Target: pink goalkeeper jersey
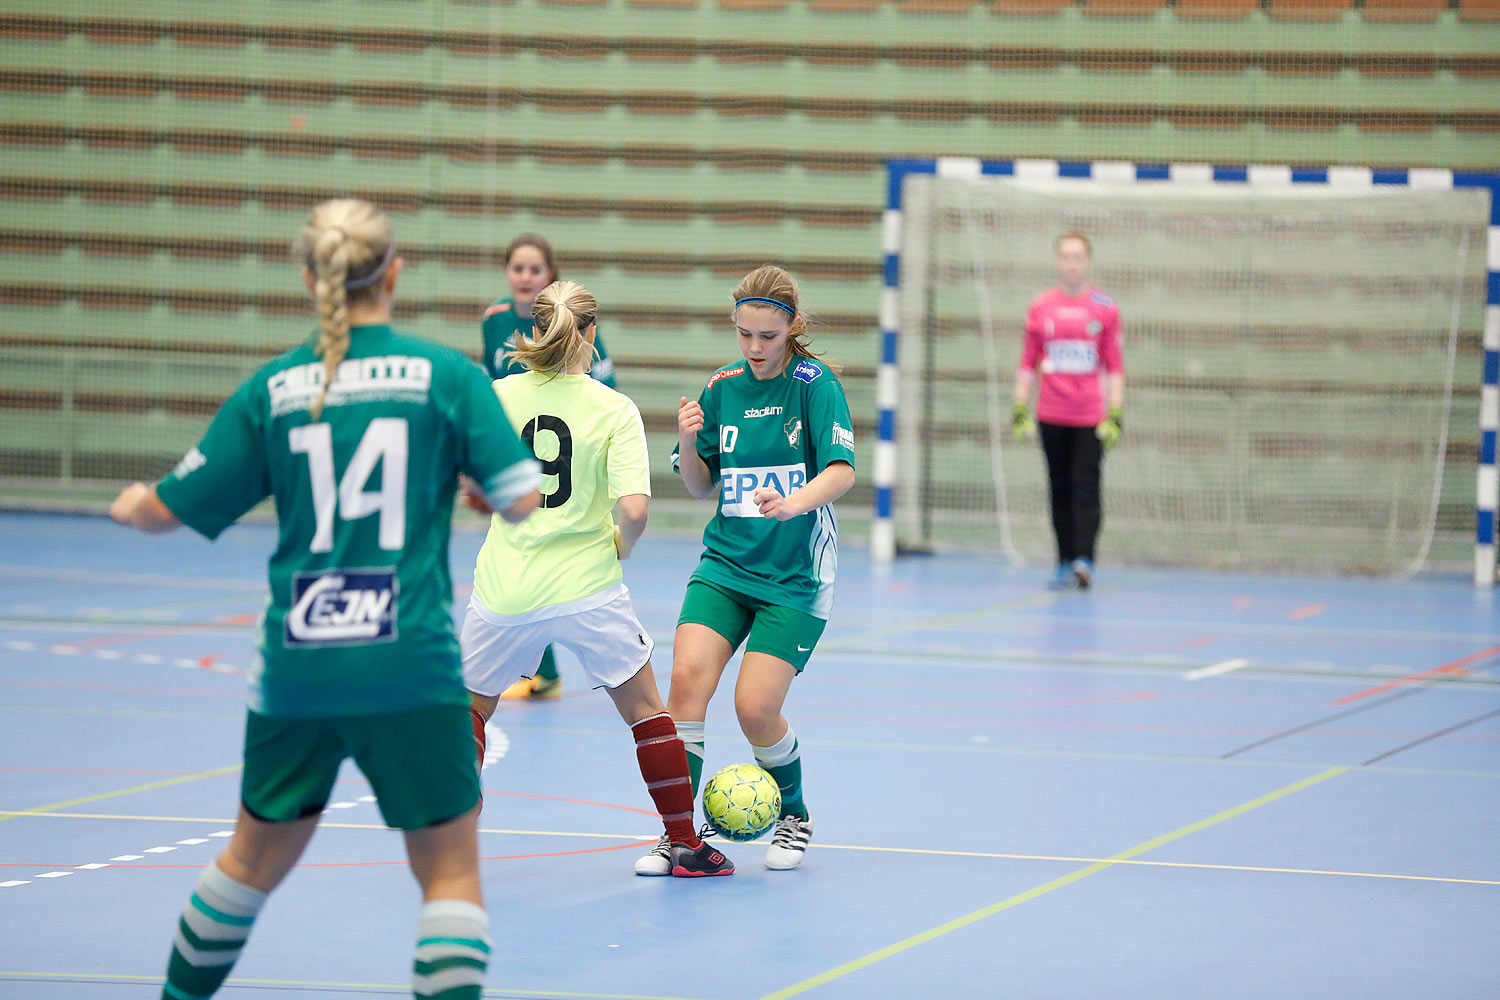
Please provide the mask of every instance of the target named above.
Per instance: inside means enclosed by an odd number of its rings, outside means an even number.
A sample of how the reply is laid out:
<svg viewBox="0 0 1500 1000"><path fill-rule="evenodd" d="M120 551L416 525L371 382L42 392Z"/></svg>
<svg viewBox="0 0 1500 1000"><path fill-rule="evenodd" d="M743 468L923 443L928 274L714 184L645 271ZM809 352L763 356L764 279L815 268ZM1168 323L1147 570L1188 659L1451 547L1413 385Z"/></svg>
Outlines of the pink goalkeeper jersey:
<svg viewBox="0 0 1500 1000"><path fill-rule="evenodd" d="M1102 422L1107 412L1103 373L1118 374L1123 373L1118 306L1111 298L1089 285L1076 297L1071 297L1058 285L1038 295L1028 308L1024 343L1019 364L1020 369L1037 371L1036 413L1038 421L1065 426L1091 426Z"/></svg>

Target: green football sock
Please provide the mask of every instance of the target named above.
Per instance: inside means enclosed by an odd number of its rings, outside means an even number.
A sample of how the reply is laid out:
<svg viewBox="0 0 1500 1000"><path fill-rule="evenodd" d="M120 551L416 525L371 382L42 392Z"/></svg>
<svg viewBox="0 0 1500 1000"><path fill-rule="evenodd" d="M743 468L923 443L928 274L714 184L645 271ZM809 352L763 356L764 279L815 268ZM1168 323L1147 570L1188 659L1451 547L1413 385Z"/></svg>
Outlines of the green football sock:
<svg viewBox="0 0 1500 1000"><path fill-rule="evenodd" d="M785 735L775 745L768 747L751 746L757 763L775 779L781 791L782 801L780 815L784 817L793 815L806 819L809 815L803 801L800 747L791 726L789 724Z"/></svg>
<svg viewBox="0 0 1500 1000"><path fill-rule="evenodd" d="M484 909L472 903L455 899L438 899L426 903L421 910L413 970L413 996L427 1000L479 1000L482 994L491 944L488 934L489 922Z"/></svg>
<svg viewBox="0 0 1500 1000"><path fill-rule="evenodd" d="M705 721L683 721L679 720L675 722L678 735L682 739L687 756L693 799L697 801L703 771L705 750Z"/></svg>
<svg viewBox="0 0 1500 1000"><path fill-rule="evenodd" d="M552 646L548 645L545 649L535 675L538 678L549 681L557 680L559 675Z"/></svg>
<svg viewBox="0 0 1500 1000"><path fill-rule="evenodd" d="M267 894L236 881L224 873L215 862L202 872L180 918L162 994L163 1000L201 1000L212 995L227 977L242 950Z"/></svg>

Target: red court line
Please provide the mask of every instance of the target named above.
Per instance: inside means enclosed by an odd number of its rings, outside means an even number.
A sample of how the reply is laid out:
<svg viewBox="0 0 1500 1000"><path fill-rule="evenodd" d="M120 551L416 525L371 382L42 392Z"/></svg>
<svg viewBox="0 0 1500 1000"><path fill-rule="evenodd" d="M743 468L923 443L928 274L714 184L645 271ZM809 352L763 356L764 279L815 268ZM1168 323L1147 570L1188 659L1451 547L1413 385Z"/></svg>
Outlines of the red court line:
<svg viewBox="0 0 1500 1000"><path fill-rule="evenodd" d="M51 645L62 645L80 649L86 649L140 641L150 639L177 636L202 632L228 625L240 625L253 623L260 618L259 614L243 613L224 616L202 623L167 626L157 629L121 634L97 636L93 638L70 642L55 643Z"/></svg>
<svg viewBox="0 0 1500 1000"><path fill-rule="evenodd" d="M1317 603L1293 609L1288 616L1291 620L1301 620L1315 616L1326 611L1326 605L1321 603Z"/></svg>
<svg viewBox="0 0 1500 1000"><path fill-rule="evenodd" d="M1466 667L1471 664L1500 655L1500 646L1495 646L1430 669L1392 680L1336 699L1334 704L1342 705L1386 692L1407 684L1417 683L1442 675L1459 675L1467 673Z"/></svg>

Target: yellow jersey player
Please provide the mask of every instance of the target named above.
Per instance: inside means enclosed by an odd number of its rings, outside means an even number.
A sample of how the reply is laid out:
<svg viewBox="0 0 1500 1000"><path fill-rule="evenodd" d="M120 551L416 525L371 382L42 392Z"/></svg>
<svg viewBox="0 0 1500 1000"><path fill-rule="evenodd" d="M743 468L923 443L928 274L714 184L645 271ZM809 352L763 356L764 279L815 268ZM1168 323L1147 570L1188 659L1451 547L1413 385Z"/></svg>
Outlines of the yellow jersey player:
<svg viewBox="0 0 1500 1000"><path fill-rule="evenodd" d="M576 653L592 686L605 689L634 734L639 769L663 821L668 864L663 874L696 877L733 874L733 863L694 832L691 782L684 746L660 697L651 664L652 641L634 613L620 563L631 554L647 523L650 482L644 427L634 402L588 376L599 312L593 295L575 282L555 282L540 291L533 306L534 334L516 336L515 355L528 370L493 383L508 416L541 463L542 499L538 511L522 525L494 518L476 565L475 582L462 630L464 676L471 694L474 734L482 764L485 726L502 693L517 676L531 676L548 646L556 643ZM610 512L618 502L622 519L617 527Z"/></svg>
<svg viewBox="0 0 1500 1000"><path fill-rule="evenodd" d="M536 233L523 233L513 239L504 252L503 263L509 294L488 306L481 319L482 362L493 380L526 371L514 353L517 335L531 335L533 305L539 290L560 279L553 248L548 240ZM516 683L501 694L503 698L550 700L562 696L562 684L552 649L548 646L534 675ZM594 347L595 357L588 374L611 388L616 388L614 364L607 351L603 338L596 330Z"/></svg>

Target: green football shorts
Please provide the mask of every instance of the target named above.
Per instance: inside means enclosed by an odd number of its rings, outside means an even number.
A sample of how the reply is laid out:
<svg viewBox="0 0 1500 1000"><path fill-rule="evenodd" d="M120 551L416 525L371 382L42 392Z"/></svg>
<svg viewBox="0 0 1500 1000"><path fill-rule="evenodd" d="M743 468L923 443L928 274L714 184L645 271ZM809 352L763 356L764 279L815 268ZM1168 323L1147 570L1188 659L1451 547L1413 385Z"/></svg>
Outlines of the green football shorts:
<svg viewBox="0 0 1500 1000"><path fill-rule="evenodd" d="M271 822L286 822L319 813L326 806L343 760L351 756L369 781L386 825L403 830L414 830L444 822L465 813L479 801L479 785L469 713L466 705L442 705L404 712L352 717L324 718L281 718L247 713L241 795L245 808L257 818Z"/></svg>
<svg viewBox="0 0 1500 1000"><path fill-rule="evenodd" d="M742 594L734 593L716 584L694 577L688 583L678 624L693 623L704 625L724 637L735 650L743 643L747 652L761 652L788 662L801 673L827 624L825 620L803 612Z"/></svg>

